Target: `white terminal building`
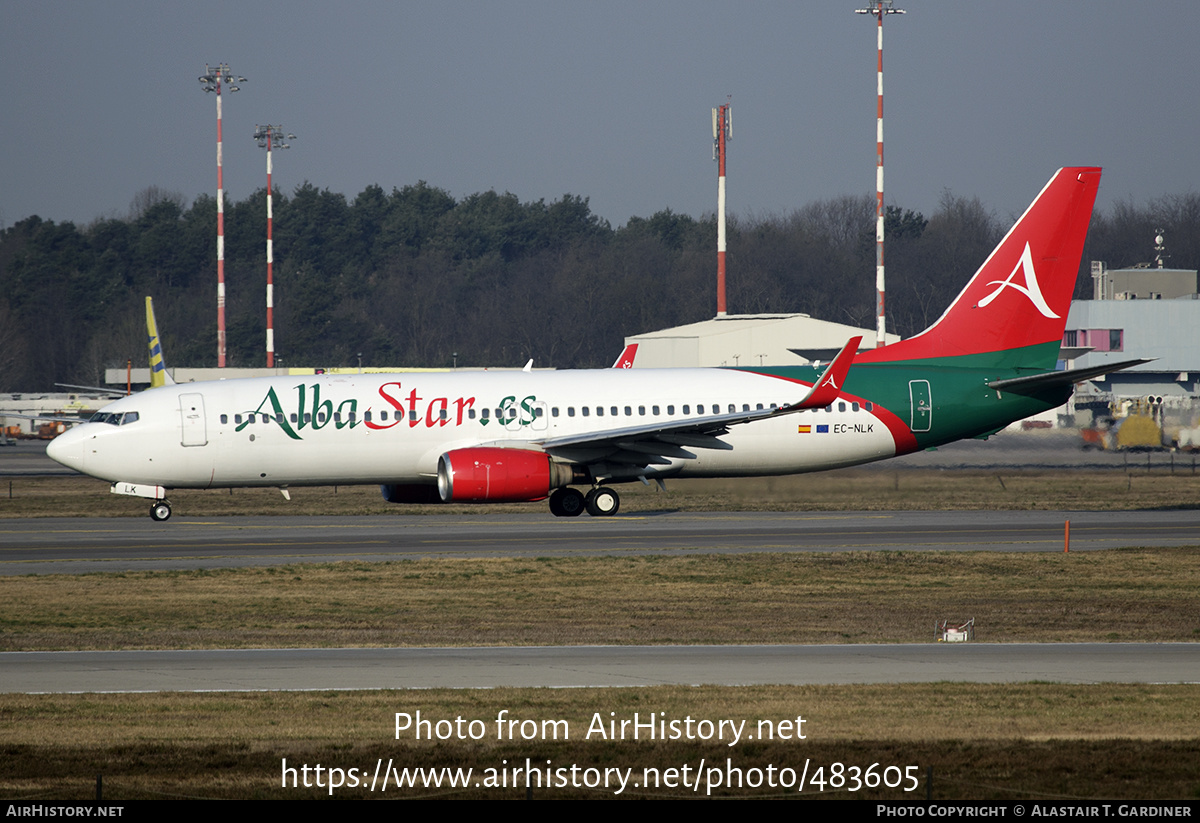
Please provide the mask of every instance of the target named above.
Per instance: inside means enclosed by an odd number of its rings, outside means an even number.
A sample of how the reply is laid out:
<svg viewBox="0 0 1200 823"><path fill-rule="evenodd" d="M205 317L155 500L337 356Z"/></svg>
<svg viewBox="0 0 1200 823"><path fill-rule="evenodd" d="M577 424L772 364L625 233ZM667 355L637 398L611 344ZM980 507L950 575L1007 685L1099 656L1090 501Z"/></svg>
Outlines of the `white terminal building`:
<svg viewBox="0 0 1200 823"><path fill-rule="evenodd" d="M1142 267L1110 270L1101 262L1093 260L1094 299L1072 301L1063 342L1063 357L1074 367L1085 368L1133 358L1155 358L1151 362L1092 380L1093 393L1110 395L1114 400L1161 395L1166 405L1189 405L1200 397L1200 296L1197 292L1197 270Z"/></svg>

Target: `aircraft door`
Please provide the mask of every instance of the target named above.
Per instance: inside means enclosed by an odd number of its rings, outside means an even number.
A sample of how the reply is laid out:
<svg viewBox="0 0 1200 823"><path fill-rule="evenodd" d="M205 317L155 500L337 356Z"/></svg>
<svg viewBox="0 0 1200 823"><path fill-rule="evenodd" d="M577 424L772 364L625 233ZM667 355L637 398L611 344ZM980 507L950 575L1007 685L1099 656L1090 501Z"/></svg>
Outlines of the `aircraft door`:
<svg viewBox="0 0 1200 823"><path fill-rule="evenodd" d="M206 420L202 394L196 393L180 394L181 436L181 444L186 447L193 446L203 446L207 445Z"/></svg>
<svg viewBox="0 0 1200 823"><path fill-rule="evenodd" d="M547 429L548 425L548 417L549 411L546 402L542 401L537 401L532 404L534 415L529 427L534 430L543 431Z"/></svg>
<svg viewBox="0 0 1200 823"><path fill-rule="evenodd" d="M931 430L932 413L931 388L928 380L909 380L911 409L910 427L913 432L927 432Z"/></svg>

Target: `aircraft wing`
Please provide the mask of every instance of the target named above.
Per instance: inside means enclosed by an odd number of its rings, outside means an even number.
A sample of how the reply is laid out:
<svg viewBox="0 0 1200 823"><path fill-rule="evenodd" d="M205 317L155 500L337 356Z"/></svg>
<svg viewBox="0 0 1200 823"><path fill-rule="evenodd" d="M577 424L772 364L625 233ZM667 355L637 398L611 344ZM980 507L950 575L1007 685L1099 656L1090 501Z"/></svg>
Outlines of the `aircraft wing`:
<svg viewBox="0 0 1200 823"><path fill-rule="evenodd" d="M731 427L825 406L835 401L862 337L855 337L848 341L836 358L827 367L803 399L795 403L780 407L728 413L535 440L530 442L548 453L569 461L587 464L603 463L630 466L670 465L669 458L696 459L693 448L731 450L732 446L720 439Z"/></svg>
<svg viewBox="0 0 1200 823"><path fill-rule="evenodd" d="M53 422L61 422L73 424L88 422L89 418L85 417L65 415L54 413L35 415L31 415L5 411L0 411L0 420L6 417L33 421L42 420Z"/></svg>
<svg viewBox="0 0 1200 823"><path fill-rule="evenodd" d="M648 424L532 441L547 452L576 462L589 463L601 461L640 465L668 465L670 457L693 459L697 456L683 447L729 450L733 447L718 438L732 426L786 413L783 408L776 408L695 418L667 423Z"/></svg>
<svg viewBox="0 0 1200 823"><path fill-rule="evenodd" d="M58 383L53 384L57 387L80 390L89 394L95 394L110 398L117 398L126 396L125 391L117 389L94 386Z"/></svg>

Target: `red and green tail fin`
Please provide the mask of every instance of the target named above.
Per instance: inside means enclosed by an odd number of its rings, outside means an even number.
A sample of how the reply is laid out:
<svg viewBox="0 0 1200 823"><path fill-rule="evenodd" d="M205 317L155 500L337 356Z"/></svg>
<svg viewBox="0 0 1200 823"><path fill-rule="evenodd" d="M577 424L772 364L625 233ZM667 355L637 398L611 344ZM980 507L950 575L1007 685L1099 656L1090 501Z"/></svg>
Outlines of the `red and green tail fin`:
<svg viewBox="0 0 1200 823"><path fill-rule="evenodd" d="M1098 167L1071 167L1059 169L937 322L920 334L889 346L859 354L855 363L875 363L967 357L972 365L1053 369L1059 351L1101 173Z"/></svg>

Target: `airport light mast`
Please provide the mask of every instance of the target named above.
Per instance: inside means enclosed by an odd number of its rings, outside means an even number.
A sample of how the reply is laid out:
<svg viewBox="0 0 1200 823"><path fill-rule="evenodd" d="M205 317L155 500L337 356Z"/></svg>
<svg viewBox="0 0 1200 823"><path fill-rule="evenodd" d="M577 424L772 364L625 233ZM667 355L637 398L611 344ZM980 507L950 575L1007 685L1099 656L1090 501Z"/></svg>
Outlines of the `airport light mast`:
<svg viewBox="0 0 1200 823"><path fill-rule="evenodd" d="M267 149L267 178L266 201L267 223L266 255L267 273L266 296L266 366L274 369L275 363L273 325L273 225L272 148L289 149L291 144L284 142L285 136L281 126L256 126L254 137L259 147ZM288 133L285 139L294 140L296 135Z"/></svg>
<svg viewBox="0 0 1200 823"><path fill-rule="evenodd" d="M855 14L871 14L877 17L877 40L878 44L877 73L877 193L876 247L877 255L876 277L877 299L877 332L876 349L884 346L886 333L885 310L884 239L885 222L884 183L883 118L883 17L888 14L905 14L905 10L894 8L892 0L871 0L869 7L855 10Z"/></svg>
<svg viewBox="0 0 1200 823"><path fill-rule="evenodd" d="M240 91L240 87L233 82L243 83L248 81L245 77L233 75L227 63L221 63L214 67L205 65L205 73L198 78L205 93L216 92L217 130L217 266L218 286L217 303L218 325L218 367L223 369L226 365L225 290L224 269L224 203L222 145L222 85L227 85L230 92Z"/></svg>
<svg viewBox="0 0 1200 823"><path fill-rule="evenodd" d="M726 317L726 154L727 142L732 136L730 103L712 109L712 121L714 145L713 150L713 159L718 162L717 254L717 317Z"/></svg>

